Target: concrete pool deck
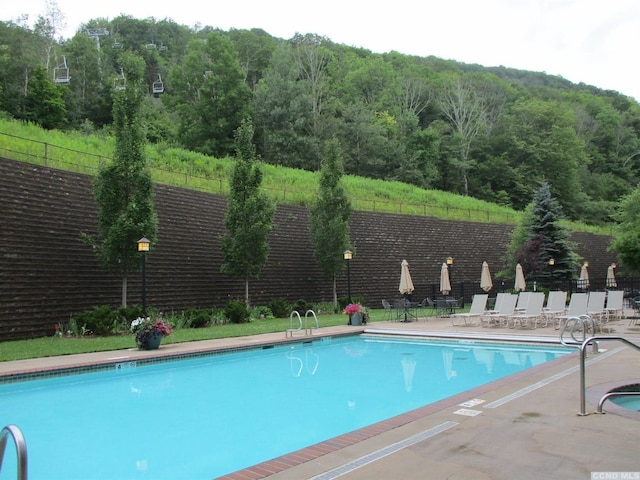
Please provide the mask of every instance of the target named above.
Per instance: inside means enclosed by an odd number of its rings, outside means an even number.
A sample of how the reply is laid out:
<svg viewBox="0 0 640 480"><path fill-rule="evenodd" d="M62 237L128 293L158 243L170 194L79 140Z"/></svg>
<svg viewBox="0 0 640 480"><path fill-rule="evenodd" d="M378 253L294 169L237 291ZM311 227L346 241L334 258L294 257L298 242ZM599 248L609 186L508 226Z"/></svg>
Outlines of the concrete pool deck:
<svg viewBox="0 0 640 480"><path fill-rule="evenodd" d="M640 382L640 352L615 341L601 341L598 355L589 351L586 372L587 397L586 416L580 416L580 380L578 354L573 354L366 428L223 477L235 480L266 478L274 480L293 479L436 479L541 479L640 478L640 456L637 448L640 437L640 413L622 410L610 402L604 404L605 415L595 414L598 399L614 385ZM166 343L157 351L141 351L134 349L0 363L0 376L29 375L49 369L78 368L96 364L132 361L161 356L185 355L217 349L240 348L290 340L282 333L178 344ZM452 336L472 338L483 336L550 341L557 339L559 332L551 327L530 330L453 326L448 318L429 317L412 323L376 322L365 327L342 326L321 328L313 337L369 331ZM625 318L608 323L604 336L621 336L640 346L640 325L633 325ZM597 476L591 472L639 472L634 476ZM297 334L293 340L309 339Z"/></svg>

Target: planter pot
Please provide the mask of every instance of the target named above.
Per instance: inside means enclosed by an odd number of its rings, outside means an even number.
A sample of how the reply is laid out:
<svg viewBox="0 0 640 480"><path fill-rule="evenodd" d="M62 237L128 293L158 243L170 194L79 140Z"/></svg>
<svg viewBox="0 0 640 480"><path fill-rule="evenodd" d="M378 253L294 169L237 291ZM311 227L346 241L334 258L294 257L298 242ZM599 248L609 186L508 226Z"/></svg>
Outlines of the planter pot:
<svg viewBox="0 0 640 480"><path fill-rule="evenodd" d="M153 332L140 337L138 340L138 348L145 350L149 350L158 349L161 343L163 337L162 333L158 332Z"/></svg>
<svg viewBox="0 0 640 480"><path fill-rule="evenodd" d="M354 326L358 326L362 325L362 315L361 313L358 313L350 315L350 325Z"/></svg>

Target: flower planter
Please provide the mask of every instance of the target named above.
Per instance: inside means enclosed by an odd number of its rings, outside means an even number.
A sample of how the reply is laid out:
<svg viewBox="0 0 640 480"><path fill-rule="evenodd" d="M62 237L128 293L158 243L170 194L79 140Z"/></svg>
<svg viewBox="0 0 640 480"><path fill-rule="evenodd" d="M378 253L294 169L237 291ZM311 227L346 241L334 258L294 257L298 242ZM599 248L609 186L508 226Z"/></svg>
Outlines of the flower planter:
<svg viewBox="0 0 640 480"><path fill-rule="evenodd" d="M138 344L139 349L148 350L158 349L161 343L163 336L162 332L152 332L140 337Z"/></svg>
<svg viewBox="0 0 640 480"><path fill-rule="evenodd" d="M350 315L350 325L355 326L361 326L362 324L362 314L360 313L357 313Z"/></svg>

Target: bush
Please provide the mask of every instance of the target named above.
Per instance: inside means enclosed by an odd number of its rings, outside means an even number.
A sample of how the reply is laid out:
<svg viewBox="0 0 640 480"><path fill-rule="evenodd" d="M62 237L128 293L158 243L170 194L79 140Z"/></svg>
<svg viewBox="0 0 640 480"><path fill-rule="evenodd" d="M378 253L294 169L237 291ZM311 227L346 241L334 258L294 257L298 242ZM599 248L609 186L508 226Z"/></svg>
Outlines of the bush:
<svg viewBox="0 0 640 480"><path fill-rule="evenodd" d="M265 306L257 306L252 309L251 316L252 318L261 319L265 319L274 318L274 316L269 307Z"/></svg>
<svg viewBox="0 0 640 480"><path fill-rule="evenodd" d="M295 303L293 307L293 310L295 310L302 314L304 314L309 310L313 308L312 304L303 299L298 299Z"/></svg>
<svg viewBox="0 0 640 480"><path fill-rule="evenodd" d="M183 316L182 323L185 328L201 328L209 326L213 322L214 313L212 309L202 308L192 308L184 311Z"/></svg>
<svg viewBox="0 0 640 480"><path fill-rule="evenodd" d="M113 308L107 305L102 305L75 315L71 317L67 328L63 329L74 335L85 335L89 334L102 335L110 335L128 332L132 321L144 315L141 306L133 306Z"/></svg>
<svg viewBox="0 0 640 480"><path fill-rule="evenodd" d="M242 301L230 300L227 304L224 309L224 313L226 318L232 323L245 323L249 321L250 317L250 313L245 303Z"/></svg>
<svg viewBox="0 0 640 480"><path fill-rule="evenodd" d="M267 306L276 318L285 318L289 316L291 312L292 308L284 299L280 298L281 299L275 299L270 302Z"/></svg>

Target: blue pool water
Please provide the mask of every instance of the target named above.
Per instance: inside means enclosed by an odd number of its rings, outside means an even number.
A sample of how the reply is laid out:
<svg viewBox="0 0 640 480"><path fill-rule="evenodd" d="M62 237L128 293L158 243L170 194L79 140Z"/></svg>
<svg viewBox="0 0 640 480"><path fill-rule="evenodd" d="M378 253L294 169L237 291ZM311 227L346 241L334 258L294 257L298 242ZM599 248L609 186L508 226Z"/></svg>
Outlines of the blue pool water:
<svg viewBox="0 0 640 480"><path fill-rule="evenodd" d="M260 349L105 371L48 378L0 385L0 425L15 424L22 429L28 446L30 478L75 480L182 479L211 479L293 451L428 404L566 354L574 350L530 346L410 340L358 336L343 338L328 338ZM9 443L0 478L15 478L15 449Z"/></svg>

